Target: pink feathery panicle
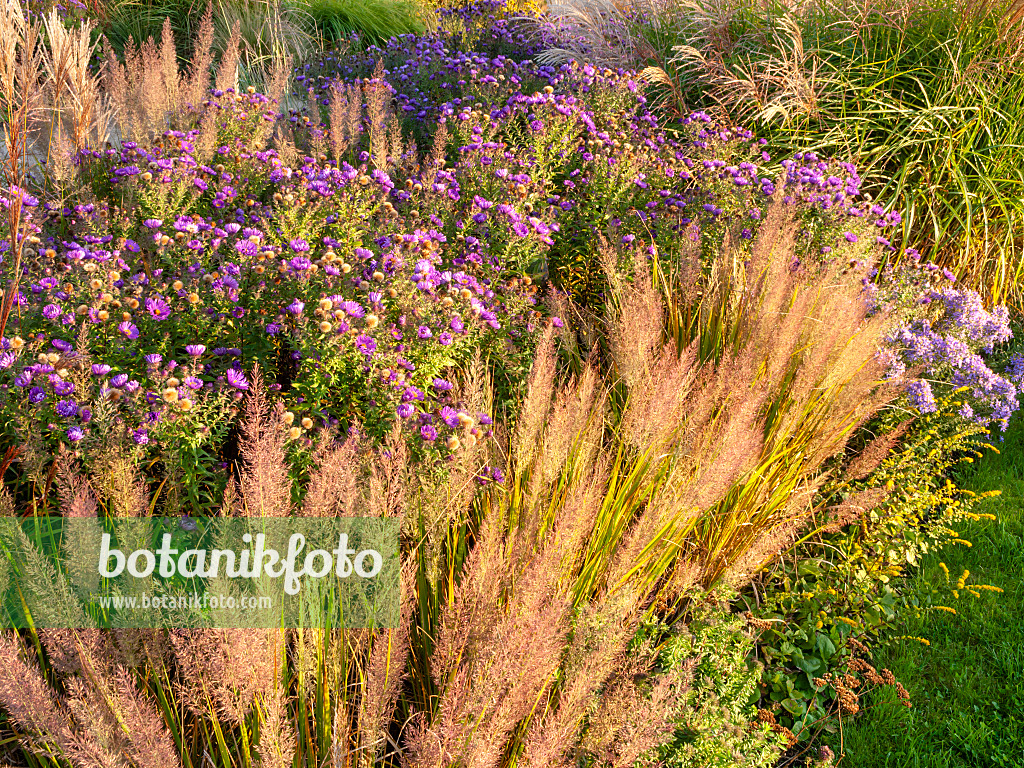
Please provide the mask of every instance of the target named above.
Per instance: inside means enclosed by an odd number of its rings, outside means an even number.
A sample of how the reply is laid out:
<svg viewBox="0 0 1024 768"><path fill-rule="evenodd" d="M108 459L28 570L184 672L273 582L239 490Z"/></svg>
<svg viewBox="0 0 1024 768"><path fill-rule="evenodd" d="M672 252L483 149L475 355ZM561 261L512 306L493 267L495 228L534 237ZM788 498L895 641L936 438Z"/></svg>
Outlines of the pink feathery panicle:
<svg viewBox="0 0 1024 768"><path fill-rule="evenodd" d="M536 449L536 441L551 406L551 398L554 386L556 363L553 329L549 328L542 334L538 343L527 386L527 393L518 417L515 436L513 440L514 466L520 470L528 464Z"/></svg>
<svg viewBox="0 0 1024 768"><path fill-rule="evenodd" d="M233 723L242 723L257 702L274 693L278 678L275 673L281 663L285 633L276 629L175 629L169 633L175 661L181 671L180 693L184 704L198 715L223 718Z"/></svg>
<svg viewBox="0 0 1024 768"><path fill-rule="evenodd" d="M319 443L313 460L314 464L303 506L303 516L314 517L351 517L363 514L359 482L365 469L365 458L361 451L363 446L358 432L352 432L340 445L331 440L324 440Z"/></svg>
<svg viewBox="0 0 1024 768"><path fill-rule="evenodd" d="M407 662L415 605L416 558L409 557L403 565L400 582L402 598L398 628L375 631L366 661L365 678L357 715L359 747L367 753L367 759L372 763L382 751L384 746L379 735L386 731L394 716L401 686L408 674Z"/></svg>
<svg viewBox="0 0 1024 768"><path fill-rule="evenodd" d="M155 768L180 768L181 764L174 740L164 723L156 702L138 689L134 673L122 668L112 675L110 688L114 691L116 711L125 727L127 743L123 751L134 764L151 766Z"/></svg>
<svg viewBox="0 0 1024 768"><path fill-rule="evenodd" d="M284 517L289 515L291 507L291 483L284 451L287 435L283 419L284 407L281 402L271 403L267 395L262 373L257 369L253 372L251 388L244 405L239 452L243 461L240 472L239 489L245 515L256 517Z"/></svg>
<svg viewBox="0 0 1024 768"><path fill-rule="evenodd" d="M108 710L106 717L95 709L95 699L91 705L84 702L81 678L71 678L72 682L79 681L78 686L72 685L68 691L70 702L78 714L72 718L71 709L48 684L37 666L23 660L24 647L14 632L2 631L0 635L0 665L5 671L0 677L0 703L12 719L24 731L24 742L42 753L56 752L79 764L112 766L120 764L120 759L108 744L120 742L119 735L111 729ZM94 732L80 731L76 726L76 719L86 720L91 718L100 729ZM102 745L95 734L102 734L106 737Z"/></svg>

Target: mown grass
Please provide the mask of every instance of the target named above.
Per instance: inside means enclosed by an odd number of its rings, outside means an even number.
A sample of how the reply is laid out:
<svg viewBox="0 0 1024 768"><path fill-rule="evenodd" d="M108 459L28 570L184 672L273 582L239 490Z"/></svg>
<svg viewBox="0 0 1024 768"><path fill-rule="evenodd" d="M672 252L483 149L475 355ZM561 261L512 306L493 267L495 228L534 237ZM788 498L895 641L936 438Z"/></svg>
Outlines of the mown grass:
<svg viewBox="0 0 1024 768"><path fill-rule="evenodd" d="M1019 419L996 453L982 459L966 486L977 492L1001 488L1003 494L990 500L979 510L997 515L999 520L975 523L961 532L974 544L970 548L959 546L926 557L916 579L933 581L945 579L939 563L945 562L954 581L965 569L971 572L971 581L1002 587L1003 593L982 592L980 599L962 592L956 616L934 611L911 624L908 633L929 639L930 646L907 640L876 656L877 665L890 668L912 693L912 709L901 706L889 688L882 691L861 718L844 726L841 742L838 733L831 743L845 768L1015 768L1024 764L1024 599L1024 427Z"/></svg>

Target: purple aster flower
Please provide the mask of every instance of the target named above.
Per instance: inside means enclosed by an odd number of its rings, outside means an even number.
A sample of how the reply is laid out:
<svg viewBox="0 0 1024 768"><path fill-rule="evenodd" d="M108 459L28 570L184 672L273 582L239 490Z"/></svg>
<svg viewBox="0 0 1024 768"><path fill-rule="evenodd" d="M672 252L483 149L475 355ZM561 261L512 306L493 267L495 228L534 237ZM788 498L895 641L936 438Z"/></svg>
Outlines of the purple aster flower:
<svg viewBox="0 0 1024 768"><path fill-rule="evenodd" d="M495 482L499 483L503 483L505 479L504 473L498 468L493 468L491 471L491 476Z"/></svg>
<svg viewBox="0 0 1024 768"><path fill-rule="evenodd" d="M433 380L432 384L435 389L439 391L449 391L453 389L453 384L445 379L437 378Z"/></svg>
<svg viewBox="0 0 1024 768"><path fill-rule="evenodd" d="M305 306L304 302L300 301L296 298L289 306L288 304L287 310L292 314L296 316L301 314Z"/></svg>
<svg viewBox="0 0 1024 768"><path fill-rule="evenodd" d="M309 244L306 240L299 238L291 239L289 243L292 250L296 253L309 252L310 248Z"/></svg>
<svg viewBox="0 0 1024 768"><path fill-rule="evenodd" d="M153 366L157 366L161 364L163 360L162 355L158 353L152 353L145 355L145 360L149 365Z"/></svg>
<svg viewBox="0 0 1024 768"><path fill-rule="evenodd" d="M163 220L159 219L154 219L147 219L142 223L148 228L154 229L158 228L163 225Z"/></svg>
<svg viewBox="0 0 1024 768"><path fill-rule="evenodd" d="M377 347L377 343L372 337L365 334L361 334L357 337L356 344L357 349L369 358L372 356Z"/></svg>
<svg viewBox="0 0 1024 768"><path fill-rule="evenodd" d="M45 390L37 386L33 386L29 391L29 401L34 404L40 403L46 399L46 395Z"/></svg>
<svg viewBox="0 0 1024 768"><path fill-rule="evenodd" d="M143 428L139 428L134 431L132 436L135 443L141 445L146 445L149 441L148 431Z"/></svg>
<svg viewBox="0 0 1024 768"><path fill-rule="evenodd" d="M127 383L128 379L127 374L121 373L111 378L110 383L113 387L117 388L121 388Z"/></svg>
<svg viewBox="0 0 1024 768"><path fill-rule="evenodd" d="M186 346L186 351L190 356L194 357L198 357L202 355L206 350L206 346L201 344L192 344Z"/></svg>
<svg viewBox="0 0 1024 768"><path fill-rule="evenodd" d="M438 341L441 345L446 346L450 345L453 340L452 334L447 331L445 331L438 335Z"/></svg>
<svg viewBox="0 0 1024 768"><path fill-rule="evenodd" d="M410 386L403 391L402 398L402 402L410 402L416 400L424 400L424 393L418 387Z"/></svg>
<svg viewBox="0 0 1024 768"><path fill-rule="evenodd" d="M432 337L432 333L429 327L422 325L418 329L417 334L420 339L428 339Z"/></svg>
<svg viewBox="0 0 1024 768"><path fill-rule="evenodd" d="M163 320L170 316L170 307L164 299L160 298L147 298L145 302L145 306L148 313L154 318L158 320Z"/></svg>
<svg viewBox="0 0 1024 768"><path fill-rule="evenodd" d="M449 406L443 406L440 410L438 415L447 426L453 429L459 427L459 415L457 411Z"/></svg>
<svg viewBox="0 0 1024 768"><path fill-rule="evenodd" d="M226 378L229 385L239 390L246 390L249 388L249 384L245 376L242 372L232 368L229 368L226 373Z"/></svg>
<svg viewBox="0 0 1024 768"><path fill-rule="evenodd" d="M85 435L84 430L78 426L72 426L67 429L67 436L70 441L75 442L82 440Z"/></svg>
<svg viewBox="0 0 1024 768"><path fill-rule="evenodd" d="M365 316L365 310L358 302L347 300L342 302L338 305L338 309L340 309L350 316L352 317L359 318Z"/></svg>
<svg viewBox="0 0 1024 768"><path fill-rule="evenodd" d="M399 405L396 412L399 417L405 419L411 417L415 411L415 407L410 403L404 403Z"/></svg>
<svg viewBox="0 0 1024 768"><path fill-rule="evenodd" d="M102 363L100 364L93 364L91 368L93 375L97 376L101 376L105 375L111 371L111 366Z"/></svg>
<svg viewBox="0 0 1024 768"><path fill-rule="evenodd" d="M200 378L193 376L188 376L183 380L183 384L187 387L194 390L200 390L203 386L203 382Z"/></svg>
<svg viewBox="0 0 1024 768"><path fill-rule="evenodd" d="M50 320L54 320L62 314L59 306L55 304L48 304L43 308L42 313L45 318Z"/></svg>
<svg viewBox="0 0 1024 768"><path fill-rule="evenodd" d="M135 325L129 321L124 321L118 325L118 331L123 335L129 339L132 340L138 339L140 334L139 330L136 325Z"/></svg>
<svg viewBox="0 0 1024 768"><path fill-rule="evenodd" d="M424 425L420 430L421 437L425 441L433 441L437 439L438 434L436 429L431 425Z"/></svg>
<svg viewBox="0 0 1024 768"><path fill-rule="evenodd" d="M92 417L92 412L90 408L86 407L79 408L79 416L84 423L90 422Z"/></svg>
<svg viewBox="0 0 1024 768"><path fill-rule="evenodd" d="M55 407L57 414L64 418L69 418L77 414L78 410L78 404L72 400L60 400Z"/></svg>

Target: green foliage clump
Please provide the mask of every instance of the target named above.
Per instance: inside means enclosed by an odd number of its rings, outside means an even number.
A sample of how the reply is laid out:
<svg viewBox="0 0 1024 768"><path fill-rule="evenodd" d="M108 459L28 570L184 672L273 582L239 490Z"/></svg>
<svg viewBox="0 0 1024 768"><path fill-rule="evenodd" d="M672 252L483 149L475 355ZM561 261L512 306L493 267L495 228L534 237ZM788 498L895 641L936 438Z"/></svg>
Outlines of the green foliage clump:
<svg viewBox="0 0 1024 768"><path fill-rule="evenodd" d="M872 451L871 442L859 437L858 456L878 454L875 468L853 459L844 478L823 489L818 527L808 533L765 581L766 597L757 615L770 622L760 641L768 669L764 679L766 698L780 705L779 721L792 729L797 738L810 739L823 728L831 731L837 724L828 720L839 711L835 691L822 690L814 679L844 669L851 656L844 649L851 637L877 648L897 634L907 632L906 622L926 612L949 612L967 586L944 579L925 581L909 579L922 557L948 546L969 547L972 543L961 536L964 524L992 517L973 508L993 492L979 494L961 486L952 479L957 467L972 463L979 456L984 428L956 416L964 392L957 391L939 401L938 411L908 419L905 414L887 413L870 425L878 435Z"/></svg>
<svg viewBox="0 0 1024 768"><path fill-rule="evenodd" d="M755 705L758 699L758 684L761 674L761 666L750 662L755 639L747 632L743 619L719 609L701 608L686 627L670 635L661 647L659 661L665 668L689 667L692 681L685 695L685 704L676 720L671 739L657 748L659 764L671 768L766 768L775 764L785 744L784 738L765 723L758 721Z"/></svg>

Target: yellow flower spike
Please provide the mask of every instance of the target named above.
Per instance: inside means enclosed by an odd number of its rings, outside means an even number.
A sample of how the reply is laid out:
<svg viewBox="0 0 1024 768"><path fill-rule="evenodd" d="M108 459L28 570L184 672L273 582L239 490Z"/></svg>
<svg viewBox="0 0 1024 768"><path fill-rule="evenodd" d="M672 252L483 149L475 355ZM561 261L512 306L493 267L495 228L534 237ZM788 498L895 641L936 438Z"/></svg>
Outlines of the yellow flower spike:
<svg viewBox="0 0 1024 768"><path fill-rule="evenodd" d="M921 637L911 636L899 636L893 639L900 640L909 640L914 641L926 646L930 646L930 642L926 639Z"/></svg>
<svg viewBox="0 0 1024 768"><path fill-rule="evenodd" d="M860 628L860 624L854 620L841 616L837 616L836 620L844 623L854 628Z"/></svg>
<svg viewBox="0 0 1024 768"><path fill-rule="evenodd" d="M943 611L948 613L956 615L957 611L951 607L939 605L933 606L931 607L935 610Z"/></svg>
<svg viewBox="0 0 1024 768"><path fill-rule="evenodd" d="M992 585L984 584L976 584L972 586L976 589L1000 593L1004 591L1003 589Z"/></svg>
<svg viewBox="0 0 1024 768"><path fill-rule="evenodd" d="M969 588L967 591L975 597L980 599L981 595L980 592L979 592L972 588Z"/></svg>

